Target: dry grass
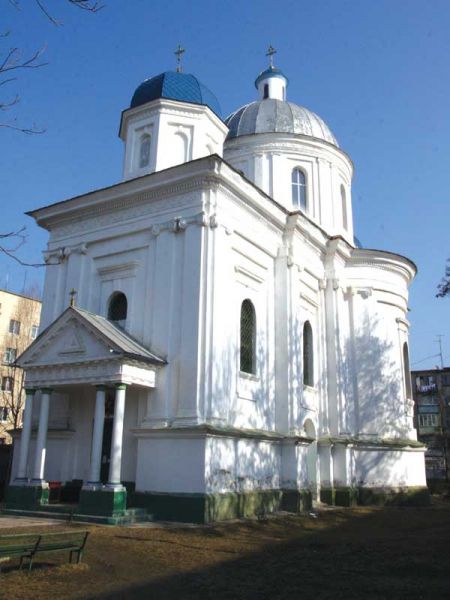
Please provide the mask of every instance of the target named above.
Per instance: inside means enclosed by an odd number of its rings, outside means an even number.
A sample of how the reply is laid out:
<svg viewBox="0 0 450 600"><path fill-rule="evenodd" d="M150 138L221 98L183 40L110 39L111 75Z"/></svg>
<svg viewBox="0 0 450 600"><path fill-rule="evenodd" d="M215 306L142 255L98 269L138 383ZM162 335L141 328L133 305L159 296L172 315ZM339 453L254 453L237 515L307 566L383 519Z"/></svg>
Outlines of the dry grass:
<svg viewBox="0 0 450 600"><path fill-rule="evenodd" d="M31 575L18 571L14 562L0 575L0 599L17 600L53 598L108 598L249 600L308 599L421 599L450 597L450 504L439 503L429 508L349 509L322 511L316 519L308 515L273 517L264 522L237 522L197 528L140 528L92 527L83 563L79 566L64 564L65 556L47 555L37 561ZM40 526L31 528L33 532L46 529Z"/></svg>

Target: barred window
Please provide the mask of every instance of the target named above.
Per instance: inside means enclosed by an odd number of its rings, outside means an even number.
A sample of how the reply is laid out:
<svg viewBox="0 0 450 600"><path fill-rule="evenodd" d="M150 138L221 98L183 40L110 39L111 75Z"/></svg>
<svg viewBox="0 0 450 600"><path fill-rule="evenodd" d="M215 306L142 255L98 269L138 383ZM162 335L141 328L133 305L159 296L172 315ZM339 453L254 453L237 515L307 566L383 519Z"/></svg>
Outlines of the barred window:
<svg viewBox="0 0 450 600"><path fill-rule="evenodd" d="M112 295L109 302L108 313L108 319L123 327L124 328L127 317L127 299L125 295L121 292L117 292Z"/></svg>
<svg viewBox="0 0 450 600"><path fill-rule="evenodd" d="M240 371L245 373L256 374L256 315L254 307L252 303L249 299L245 299L242 303L240 317Z"/></svg>
<svg viewBox="0 0 450 600"><path fill-rule="evenodd" d="M292 201L293 205L300 208L305 211L307 210L307 196L306 177L304 172L299 168L295 168L292 172L292 177L291 181L292 187Z"/></svg>
<svg viewBox="0 0 450 600"><path fill-rule="evenodd" d="M406 397L410 399L412 398L411 377L410 373L409 358L408 344L405 342L403 345L403 361L404 375L405 385Z"/></svg>
<svg viewBox="0 0 450 600"><path fill-rule="evenodd" d="M314 368L313 345L313 335L311 326L309 322L310 321L306 321L303 328L303 381L304 385L310 386L314 386Z"/></svg>

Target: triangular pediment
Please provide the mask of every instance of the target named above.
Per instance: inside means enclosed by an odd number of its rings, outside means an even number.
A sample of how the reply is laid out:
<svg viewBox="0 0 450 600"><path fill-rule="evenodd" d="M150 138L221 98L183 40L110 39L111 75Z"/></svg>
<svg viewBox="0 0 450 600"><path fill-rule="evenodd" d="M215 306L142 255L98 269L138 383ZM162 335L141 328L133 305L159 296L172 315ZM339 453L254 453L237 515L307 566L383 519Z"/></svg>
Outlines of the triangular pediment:
<svg viewBox="0 0 450 600"><path fill-rule="evenodd" d="M153 355L125 332L102 317L77 308L70 307L46 329L37 338L18 359L17 363L24 368L67 364L113 360L123 357L133 358L140 361L164 364L163 360Z"/></svg>

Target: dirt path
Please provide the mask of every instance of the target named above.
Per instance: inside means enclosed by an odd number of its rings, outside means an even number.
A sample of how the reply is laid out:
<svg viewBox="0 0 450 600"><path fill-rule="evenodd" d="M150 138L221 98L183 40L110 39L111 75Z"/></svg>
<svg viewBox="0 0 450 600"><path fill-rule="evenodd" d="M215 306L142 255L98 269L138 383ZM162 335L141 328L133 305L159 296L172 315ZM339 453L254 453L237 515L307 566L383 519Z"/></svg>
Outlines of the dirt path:
<svg viewBox="0 0 450 600"><path fill-rule="evenodd" d="M0 599L17 600L49 598L111 598L244 600L321 599L439 599L450 597L450 505L440 504L428 508L346 509L320 512L317 518L308 515L274 517L265 522L235 522L206 527L150 528L92 527L84 562L78 566L63 565L65 557L51 556L38 560L31 576L17 571L13 562L0 576Z"/></svg>

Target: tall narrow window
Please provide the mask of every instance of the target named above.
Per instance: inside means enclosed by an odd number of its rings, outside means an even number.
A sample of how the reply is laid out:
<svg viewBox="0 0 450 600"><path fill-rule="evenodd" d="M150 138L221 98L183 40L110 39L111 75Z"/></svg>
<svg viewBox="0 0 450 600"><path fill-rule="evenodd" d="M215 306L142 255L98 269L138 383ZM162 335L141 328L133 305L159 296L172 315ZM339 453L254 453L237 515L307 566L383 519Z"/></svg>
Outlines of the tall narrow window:
<svg viewBox="0 0 450 600"><path fill-rule="evenodd" d="M264 84L264 90L263 99L267 99L269 96L269 86L268 84Z"/></svg>
<svg viewBox="0 0 450 600"><path fill-rule="evenodd" d="M410 373L409 356L408 344L405 342L403 345L403 361L404 375L405 385L406 396L409 400L412 398L411 377Z"/></svg>
<svg viewBox="0 0 450 600"><path fill-rule="evenodd" d="M303 381L304 385L314 387L314 368L313 345L313 335L311 326L309 322L310 321L306 321L303 328Z"/></svg>
<svg viewBox="0 0 450 600"><path fill-rule="evenodd" d="M139 168L143 168L149 165L150 159L150 154L151 136L148 134L143 134L140 139L139 167Z"/></svg>
<svg viewBox="0 0 450 600"><path fill-rule="evenodd" d="M254 307L252 303L249 299L242 301L240 317L240 371L245 373L256 374L256 315Z"/></svg>
<svg viewBox="0 0 450 600"><path fill-rule="evenodd" d="M300 208L305 211L307 210L307 199L306 178L305 174L300 168L295 168L292 172L292 201L293 205Z"/></svg>
<svg viewBox="0 0 450 600"><path fill-rule="evenodd" d="M340 190L341 194L342 216L343 227L346 231L348 228L347 205L346 196L344 185L341 185Z"/></svg>
<svg viewBox="0 0 450 600"><path fill-rule="evenodd" d="M127 317L127 299L125 295L121 292L115 292L110 299L108 309L108 319L121 326L124 328Z"/></svg>

